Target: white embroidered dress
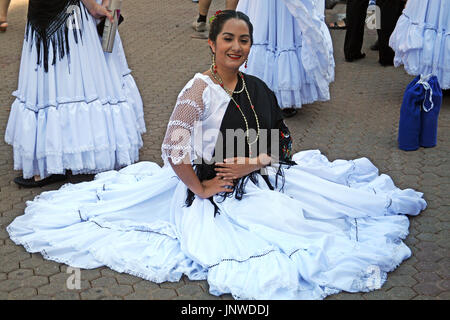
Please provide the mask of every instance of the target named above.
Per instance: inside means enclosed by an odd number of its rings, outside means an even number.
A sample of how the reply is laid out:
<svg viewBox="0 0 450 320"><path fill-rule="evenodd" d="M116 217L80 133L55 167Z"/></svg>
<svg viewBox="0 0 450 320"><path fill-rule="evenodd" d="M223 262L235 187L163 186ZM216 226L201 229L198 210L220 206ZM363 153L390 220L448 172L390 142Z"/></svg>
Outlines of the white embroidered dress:
<svg viewBox="0 0 450 320"><path fill-rule="evenodd" d="M152 162L141 162L122 169L98 174L94 181L77 184L68 184L56 191L44 192L33 201L29 201L24 215L17 217L7 228L12 240L30 252L40 252L45 258L80 268L95 268L105 265L116 271L132 274L154 282L179 281L183 273L193 280L208 279L210 294L217 295L230 293L237 299L320 299L343 290L351 292L369 291L380 287L386 279L386 275L411 255L411 251L402 241L408 234L409 221L405 214L416 215L427 206L421 194L411 189L401 190L395 187L391 179L377 170L368 159L330 161L317 150L303 151L295 154L294 159L298 165L286 169L284 191L270 190L262 179L256 184L249 180L242 201L231 198L216 201L221 213L215 216L212 202L196 197L190 207L185 206L187 188L166 162L169 157L176 163L195 148L188 134L176 140L171 133L181 128L181 132L192 132L195 120L200 120L200 125L217 129L229 101L222 88L203 75L197 73L181 92L171 118L162 149L166 165L162 168ZM200 149L204 156L210 154L215 138L208 138ZM269 178L274 185L275 170L269 168Z"/></svg>
<svg viewBox="0 0 450 320"><path fill-rule="evenodd" d="M143 103L137 86L128 66L120 37L117 32L112 53L103 52L96 25L97 21L87 11L81 2L80 10L74 11L74 20L83 21L80 25L82 37L77 41L71 29L67 36L71 53L49 65L46 73L43 64L36 65L38 55L33 34L24 38L17 90L13 92L15 99L12 105L5 134L5 142L13 146L14 170L22 170L24 179L39 175L43 178L52 174L63 174L67 170L71 170L73 174L94 173L120 168L139 160L139 150L143 144L141 136L146 130L143 114ZM54 52L50 41L49 61L53 61Z"/></svg>
<svg viewBox="0 0 450 320"><path fill-rule="evenodd" d="M254 27L254 42L248 60L248 68L242 70L263 80L275 94L281 108L301 108L303 104L308 104L318 101L326 101L330 99L329 85L334 79L334 62L332 41L330 33L325 23L325 0L240 0L236 9L248 15Z"/></svg>

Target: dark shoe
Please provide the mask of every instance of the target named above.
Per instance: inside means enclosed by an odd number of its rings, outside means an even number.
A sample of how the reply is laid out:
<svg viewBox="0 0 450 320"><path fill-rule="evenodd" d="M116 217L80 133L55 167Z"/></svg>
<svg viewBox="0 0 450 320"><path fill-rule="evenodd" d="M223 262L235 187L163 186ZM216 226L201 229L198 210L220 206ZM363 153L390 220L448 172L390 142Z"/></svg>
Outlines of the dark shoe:
<svg viewBox="0 0 450 320"><path fill-rule="evenodd" d="M379 49L379 44L378 39L374 44L370 46L370 50L374 51L378 51Z"/></svg>
<svg viewBox="0 0 450 320"><path fill-rule="evenodd" d="M50 184L66 180L67 176L65 175L55 174L47 177L38 181L36 181L33 176L33 178L25 179L21 176L14 178L14 182L20 186L26 188L41 187Z"/></svg>
<svg viewBox="0 0 450 320"><path fill-rule="evenodd" d="M345 58L345 61L348 62L352 62L358 60L359 60L365 57L366 55L365 53L361 53L360 55L353 57L349 58Z"/></svg>
<svg viewBox="0 0 450 320"><path fill-rule="evenodd" d="M297 114L297 110L294 108L284 108L286 109L282 109L282 113L285 118L287 118L295 116Z"/></svg>

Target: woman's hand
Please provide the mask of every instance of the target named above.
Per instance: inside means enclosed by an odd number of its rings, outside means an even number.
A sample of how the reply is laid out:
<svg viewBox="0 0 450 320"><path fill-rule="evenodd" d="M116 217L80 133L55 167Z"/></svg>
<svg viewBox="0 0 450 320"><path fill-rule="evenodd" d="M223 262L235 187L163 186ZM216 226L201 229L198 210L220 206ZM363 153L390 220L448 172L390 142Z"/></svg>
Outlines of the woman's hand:
<svg viewBox="0 0 450 320"><path fill-rule="evenodd" d="M201 183L203 187L203 189L201 193L197 195L201 198L205 199L215 195L222 192L232 192L233 190L233 185L232 181L226 180L221 177L216 176L215 178L208 180L206 180ZM231 187L232 188L227 188L227 187Z"/></svg>
<svg viewBox="0 0 450 320"><path fill-rule="evenodd" d="M217 169L216 167L217 176L222 177L226 180L231 180L238 179L247 175L262 168L267 165L271 163L271 158L266 154L260 154L257 158L235 157L236 158L225 159L223 163L216 163Z"/></svg>
<svg viewBox="0 0 450 320"><path fill-rule="evenodd" d="M108 5L110 0L106 0L102 1L102 5L98 4L95 0L82 0L82 1L92 16L97 19L104 17L108 18L111 22L114 22L113 16L112 16L110 11L107 8Z"/></svg>

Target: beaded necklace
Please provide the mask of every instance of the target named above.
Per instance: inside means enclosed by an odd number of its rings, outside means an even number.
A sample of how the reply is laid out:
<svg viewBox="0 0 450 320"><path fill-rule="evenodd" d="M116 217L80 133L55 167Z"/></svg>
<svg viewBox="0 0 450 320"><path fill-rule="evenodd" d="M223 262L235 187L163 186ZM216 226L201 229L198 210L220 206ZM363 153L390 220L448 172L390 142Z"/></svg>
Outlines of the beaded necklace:
<svg viewBox="0 0 450 320"><path fill-rule="evenodd" d="M239 75L242 81L242 88L238 91L229 90L229 89L225 87L223 81L220 77L217 72L217 66L214 64L212 64L210 69L211 73L214 78L227 93L236 106L240 112L244 120L246 127L246 137L247 143L249 147L249 156L252 157L252 145L258 141L260 135L260 131L259 120L254 108L255 108L252 102L249 94L247 89L243 74L239 71ZM248 99L252 110L254 114L257 126L257 133L256 137L254 141L250 142L248 121L240 106L233 97L233 94L238 94L243 92L245 90Z"/></svg>

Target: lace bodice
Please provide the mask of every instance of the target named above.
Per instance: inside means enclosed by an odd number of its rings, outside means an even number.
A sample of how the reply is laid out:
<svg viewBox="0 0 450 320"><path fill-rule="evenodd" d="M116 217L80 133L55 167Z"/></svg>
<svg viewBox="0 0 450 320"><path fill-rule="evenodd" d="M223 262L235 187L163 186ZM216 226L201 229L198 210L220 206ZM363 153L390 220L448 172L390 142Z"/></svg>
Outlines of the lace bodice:
<svg viewBox="0 0 450 320"><path fill-rule="evenodd" d="M212 158L221 122L226 109L229 103L230 99L223 89L212 81L209 77L199 73L197 73L186 85L180 93L169 121L165 137L162 146L162 157L166 166L169 158L175 164L180 164L183 160L187 163L191 163L197 159L203 158L209 160Z"/></svg>

